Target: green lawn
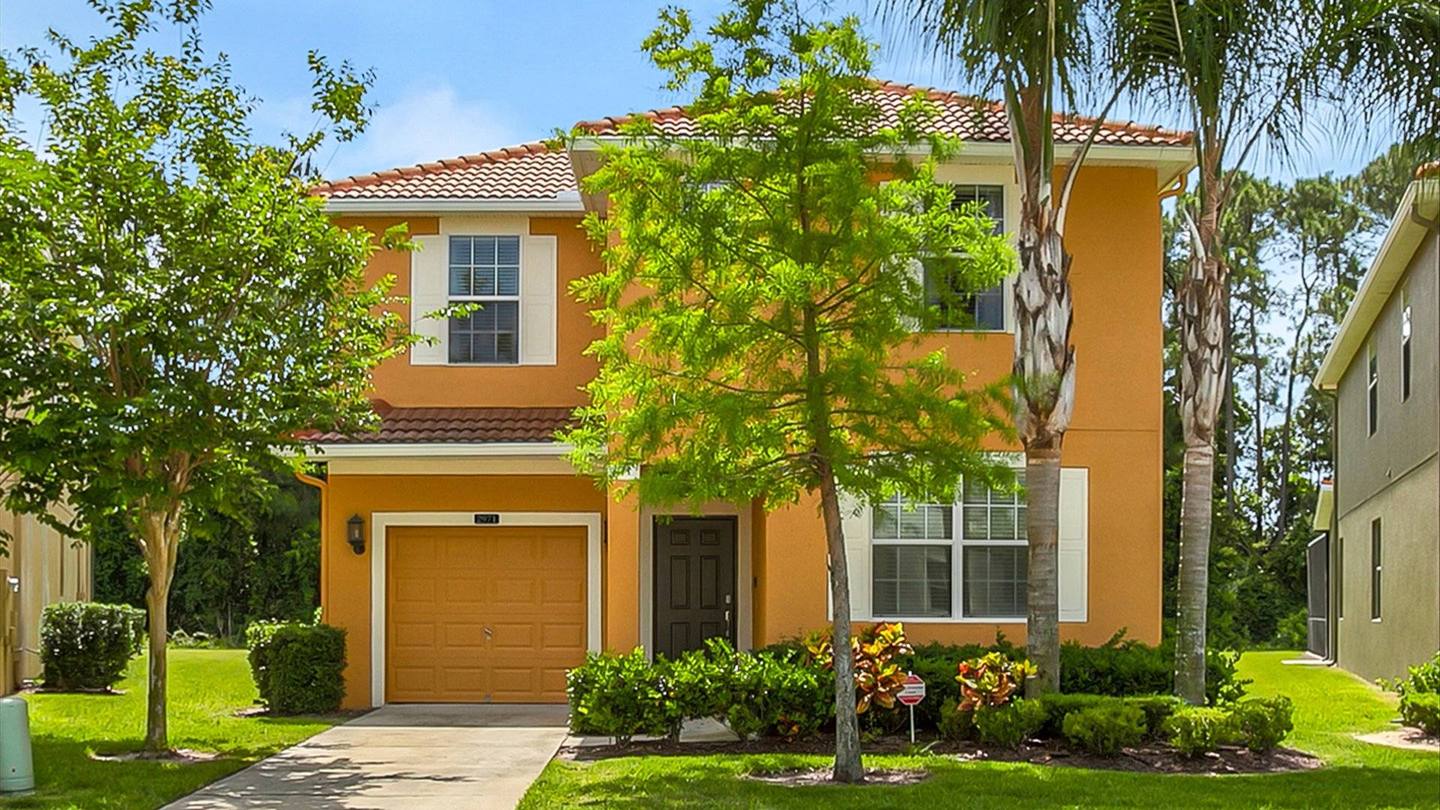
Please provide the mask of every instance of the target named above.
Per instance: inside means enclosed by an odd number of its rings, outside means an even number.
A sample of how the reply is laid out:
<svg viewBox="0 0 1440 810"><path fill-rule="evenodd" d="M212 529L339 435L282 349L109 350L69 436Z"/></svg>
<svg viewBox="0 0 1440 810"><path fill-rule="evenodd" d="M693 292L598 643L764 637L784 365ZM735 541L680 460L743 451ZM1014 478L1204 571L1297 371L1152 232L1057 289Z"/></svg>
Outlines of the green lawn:
<svg viewBox="0 0 1440 810"><path fill-rule="evenodd" d="M64 808L143 810L160 806L332 725L336 718L238 718L232 714L255 703L256 694L243 650L170 650L169 729L172 747L221 753L222 759L185 765L150 761L102 762L90 759L91 752L110 753L139 749L143 738L145 710L145 657L132 661L120 695L28 694L37 790L28 797L0 799L0 808Z"/></svg>
<svg viewBox="0 0 1440 810"><path fill-rule="evenodd" d="M1350 734L1386 729L1395 714L1393 699L1343 672L1327 668L1282 666L1280 662L1294 653L1267 652L1246 654L1241 661L1242 676L1253 679L1251 695L1286 694L1296 700L1296 730L1287 744L1320 755L1328 765L1319 771L1276 775L1211 776L1138 774L1002 763L963 763L945 758L870 757L867 765L885 767L926 767L933 777L909 787L829 787L785 788L735 778L748 771L827 764L825 757L776 755L619 758L589 763L552 762L520 805L525 809L622 805L649 807L792 807L841 806L932 808L964 806L1191 807L1247 808L1252 807L1440 807L1440 755L1391 749L1353 741Z"/></svg>

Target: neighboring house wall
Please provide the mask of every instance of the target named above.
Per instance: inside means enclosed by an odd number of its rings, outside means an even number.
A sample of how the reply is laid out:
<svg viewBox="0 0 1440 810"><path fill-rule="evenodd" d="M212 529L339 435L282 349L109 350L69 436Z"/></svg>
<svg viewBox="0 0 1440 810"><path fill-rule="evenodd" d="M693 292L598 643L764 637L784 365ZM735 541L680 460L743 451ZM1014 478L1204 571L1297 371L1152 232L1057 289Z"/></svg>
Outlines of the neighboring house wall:
<svg viewBox="0 0 1440 810"><path fill-rule="evenodd" d="M8 543L8 556L0 557L0 631L0 695L17 687L20 681L39 677L41 671L39 653L41 615L45 606L54 602L90 599L92 594L91 556L89 546L67 538L33 516L22 516L0 511L0 526L12 535Z"/></svg>
<svg viewBox="0 0 1440 810"><path fill-rule="evenodd" d="M1415 252L1404 275L1370 329L1365 342L1341 377L1337 394L1336 542L1331 548L1336 570L1337 660L1340 665L1367 678L1393 677L1440 649L1440 455L1440 296L1440 238L1431 232ZM1410 396L1401 401L1401 342L1402 290L1408 295L1412 322ZM1380 520L1381 553L1381 617L1372 618L1372 522ZM1377 366L1376 431L1369 433L1369 350L1373 346Z"/></svg>

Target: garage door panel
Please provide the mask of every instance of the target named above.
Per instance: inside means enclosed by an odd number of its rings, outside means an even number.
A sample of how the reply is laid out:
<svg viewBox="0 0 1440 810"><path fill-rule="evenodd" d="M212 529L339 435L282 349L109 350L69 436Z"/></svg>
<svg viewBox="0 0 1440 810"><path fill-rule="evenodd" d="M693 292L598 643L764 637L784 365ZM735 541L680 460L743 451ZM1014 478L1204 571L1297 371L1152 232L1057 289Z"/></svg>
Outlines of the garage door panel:
<svg viewBox="0 0 1440 810"><path fill-rule="evenodd" d="M465 527L392 527L387 537L387 700L422 702L564 702L566 671L584 662L587 641L586 540L583 527Z"/></svg>

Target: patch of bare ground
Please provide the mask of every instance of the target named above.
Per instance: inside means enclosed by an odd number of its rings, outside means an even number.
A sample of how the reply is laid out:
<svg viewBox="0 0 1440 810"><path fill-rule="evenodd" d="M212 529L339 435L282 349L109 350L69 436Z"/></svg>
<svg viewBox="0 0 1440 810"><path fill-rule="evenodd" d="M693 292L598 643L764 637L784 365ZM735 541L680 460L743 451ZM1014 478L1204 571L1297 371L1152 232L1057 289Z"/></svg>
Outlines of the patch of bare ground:
<svg viewBox="0 0 1440 810"><path fill-rule="evenodd" d="M1324 766L1321 759L1295 749L1282 748L1260 754L1241 747L1224 747L1220 751L1193 758L1185 757L1168 745L1156 742L1126 749L1119 755L1109 758L1072 749L1057 741L1028 743L1017 749L985 748L975 744L923 739L918 747L899 736L886 736L866 742L863 751L868 755L909 753L922 750L929 756L951 756L961 761L1025 762L1040 765L1135 772L1213 774L1274 773L1312 770ZM556 755L564 760L590 761L633 756L694 756L784 753L797 754L833 754L835 741L828 735L820 735L791 743L776 737L745 741L677 743L667 740L633 741L627 744L564 746Z"/></svg>
<svg viewBox="0 0 1440 810"><path fill-rule="evenodd" d="M759 772L746 774L744 778L765 783L793 787L826 785L835 785L830 767L772 772ZM929 772L917 769L866 769L862 785L908 785L923 781L929 777Z"/></svg>
<svg viewBox="0 0 1440 810"><path fill-rule="evenodd" d="M1357 740L1368 743L1402 749L1440 752L1440 737L1431 736L1416 728L1406 727L1398 728L1374 733L1354 735Z"/></svg>
<svg viewBox="0 0 1440 810"><path fill-rule="evenodd" d="M212 752L205 752L188 749L173 749L161 752L141 751L122 752L109 754L94 752L90 753L90 759L97 761L110 762L153 761L180 764L193 764L212 761L221 758L220 754Z"/></svg>

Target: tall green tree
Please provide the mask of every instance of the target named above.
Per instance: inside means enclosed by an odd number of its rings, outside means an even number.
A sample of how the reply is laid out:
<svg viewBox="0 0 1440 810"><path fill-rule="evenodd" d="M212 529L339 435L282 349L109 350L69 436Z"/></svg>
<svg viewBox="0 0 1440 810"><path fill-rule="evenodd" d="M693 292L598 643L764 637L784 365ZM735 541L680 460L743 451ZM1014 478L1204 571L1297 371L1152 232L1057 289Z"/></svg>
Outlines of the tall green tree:
<svg viewBox="0 0 1440 810"><path fill-rule="evenodd" d="M585 190L607 199L608 211L587 217L588 232L604 249L604 271L576 282L578 296L592 304L607 334L587 350L601 362L578 427L568 435L577 463L647 504L699 504L714 499L774 506L818 497L829 561L836 710L836 781L863 780L851 643L850 587L842 525L842 492L872 502L897 494L924 501L953 499L962 475L1004 487L1007 475L980 451L982 439L1004 426L1003 410L991 410L999 392L971 385L942 352L923 353L916 342L939 313L927 307L917 264L923 261L960 291L981 289L1009 273L1014 254L975 211L952 210L953 191L933 178L935 163L954 153L957 144L926 131L934 109L917 95L893 126L882 124L868 78L874 51L854 18L817 22L791 4L743 0L699 32L684 11L667 11L643 48L668 75L670 89L695 93L686 113L696 122L694 137L665 137L643 119L624 127L625 144L603 148L601 169L585 180Z"/></svg>
<svg viewBox="0 0 1440 810"><path fill-rule="evenodd" d="M1203 702L1209 559L1212 530L1216 424L1229 375L1227 345L1230 328L1229 273L1222 225L1237 177L1262 143L1283 156L1296 140L1308 113L1331 93L1348 88L1371 103L1355 113L1368 118L1383 110L1395 115L1404 129L1434 135L1440 113L1432 60L1440 40L1440 14L1428 0L1118 0L1111 43L1114 80L1147 95L1163 97L1192 120L1198 177L1194 204L1183 211L1191 259L1179 290L1181 413L1185 442L1176 656L1176 693L1192 703Z"/></svg>
<svg viewBox="0 0 1440 810"><path fill-rule="evenodd" d="M386 309L388 281L368 287L362 273L375 246L363 231L335 228L318 199L308 198L307 160L331 135L345 141L364 125L366 77L311 53L317 118L330 125L275 148L254 143L248 121L255 102L233 84L227 62L204 55L197 27L205 3L91 0L110 31L83 44L53 32L50 54L29 48L0 67L0 98L32 95L48 123L40 156L7 129L0 138L0 461L13 478L3 494L6 507L44 514L48 503L63 497L75 508L74 533L118 518L142 554L148 579L149 667L145 749L167 750L166 649L169 593L186 525L198 510L231 504L256 484L259 472L278 465L277 453L298 448L297 432L307 428L359 430L371 423L371 368L405 348L410 338L400 317ZM159 53L140 44L161 27L179 34L177 52Z"/></svg>
<svg viewBox="0 0 1440 810"><path fill-rule="evenodd" d="M973 84L998 89L1004 100L1021 199L1017 239L1020 269L1015 281L1015 347L1012 379L1014 427L1026 455L1028 568L1027 595L1027 656L1038 666L1038 677L1027 682L1027 695L1058 688L1060 673L1058 578L1059 493L1062 443L1074 410L1075 354L1070 335L1074 311L1069 280L1070 256L1064 245L1066 215L1074 182L1104 118L1118 94L1112 91L1087 138L1070 157L1063 183L1055 188L1056 153L1052 127L1057 98L1074 100L1076 82L1093 66L1099 18L1083 2L1003 0L890 0L883 5L895 24L917 31L942 61L956 66Z"/></svg>

